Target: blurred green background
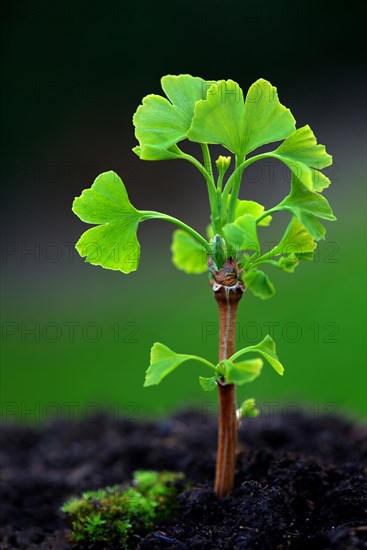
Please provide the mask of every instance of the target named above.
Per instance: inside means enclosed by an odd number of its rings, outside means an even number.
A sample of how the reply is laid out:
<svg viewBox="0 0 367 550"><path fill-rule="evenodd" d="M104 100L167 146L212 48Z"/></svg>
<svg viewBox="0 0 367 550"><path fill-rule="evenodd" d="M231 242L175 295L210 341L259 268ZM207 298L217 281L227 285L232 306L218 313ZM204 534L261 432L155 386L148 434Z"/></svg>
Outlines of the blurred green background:
<svg viewBox="0 0 367 550"><path fill-rule="evenodd" d="M273 2L201 1L177 5L164 2L129 4L112 0L108 3L24 1L8 5L3 21L2 158L2 284L1 395L3 420L42 421L65 417L90 416L109 406L115 415L135 417L166 413L189 404L215 410L216 395L202 393L197 380L206 371L187 363L157 388L142 389L151 344L158 339L177 351L203 355L215 361L217 346L217 310L205 276L189 276L175 270L170 261L171 226L156 222L144 223L139 231L143 254L138 272L127 276L88 265L73 252L73 245L85 227L70 211L72 201L102 171L113 169L121 175L136 207L166 211L203 231L209 220L205 186L193 167L178 161L148 163L138 160L130 150L135 144L131 117L144 95L159 92L161 75L187 72L207 78L233 78L245 89L260 76L277 86L281 102L291 108L299 126L309 123L318 138L334 157L335 165L326 171L334 184L325 193L339 220L327 226L327 239L320 244L316 262L302 264L293 275L269 271L278 291L273 299L265 302L246 294L239 308L238 346L256 342L269 333L273 335L287 374L281 379L268 367L256 382L240 390L240 397L256 396L263 412L301 410L315 415L340 413L366 419L366 370L365 153L363 81L358 13L315 3ZM270 206L284 196L290 185L283 168L264 163L246 175L241 194ZM275 234L285 225L281 215L274 222ZM263 239L274 240L270 229ZM198 152L187 143L186 150ZM353 45L352 57L347 45Z"/></svg>

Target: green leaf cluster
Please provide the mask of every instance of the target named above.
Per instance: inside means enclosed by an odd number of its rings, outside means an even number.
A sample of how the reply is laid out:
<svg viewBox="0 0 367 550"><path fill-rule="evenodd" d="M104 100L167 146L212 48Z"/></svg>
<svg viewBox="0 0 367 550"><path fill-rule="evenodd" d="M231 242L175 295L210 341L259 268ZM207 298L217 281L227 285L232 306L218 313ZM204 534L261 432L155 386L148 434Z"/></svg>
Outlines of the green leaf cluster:
<svg viewBox="0 0 367 550"><path fill-rule="evenodd" d="M251 382L257 378L261 373L264 358L279 375L283 375L284 369L277 356L275 343L268 334L259 344L246 347L238 351L230 357L215 364L201 357L195 355L181 354L176 353L166 346L160 343L155 343L151 349L150 364L147 370L144 385L146 387L159 384L162 380L182 364L189 361L193 361L203 364L211 369L215 373L210 377L199 377L199 383L204 391L210 391L216 388L217 383L231 383L240 385ZM236 359L250 354L250 357L239 361Z"/></svg>
<svg viewBox="0 0 367 550"><path fill-rule="evenodd" d="M102 544L106 547L130 548L133 540L133 535L151 529L156 522L170 518L176 510L176 496L186 487L183 474L140 470L134 473L133 483L129 486L123 487L118 485L97 490L84 492L80 497L73 497L63 505L61 509L68 517L71 528L71 535L72 541L78 544Z"/></svg>
<svg viewBox="0 0 367 550"><path fill-rule="evenodd" d="M276 291L267 274L258 266L269 265L291 274L301 260L311 260L318 240L325 238L325 228L321 220L334 221L335 217L327 200L321 193L330 185L330 179L320 171L332 164L332 158L321 145L308 125L298 128L291 111L280 102L276 88L268 81L260 78L244 93L238 84L232 80L210 81L184 74L164 76L161 81L163 95L151 94L144 98L133 118L138 145L133 150L143 160L185 160L195 166L203 177L207 188L211 214L211 222L206 235L202 235L182 221L163 213L136 209L131 203L122 180L113 172L102 173L88 190L74 201L73 210L80 219L95 226L84 233L76 244L77 251L91 264L127 273L137 270L140 256L140 248L137 233L140 222L152 219L167 221L176 225L171 248L173 265L187 273L198 274L207 272L209 254L218 270L230 255L239 264L244 285L257 296L264 299L271 297ZM280 203L268 209L256 202L239 199L242 181L246 176L246 169L254 163L269 158L278 160L290 170L290 192ZM262 250L259 229L268 226L272 218L280 210L290 214L290 221L279 244L270 252ZM185 140L200 144L202 158L196 158L183 150ZM211 144L221 145L226 151L213 164L210 149ZM256 148L276 143L276 148L256 155Z"/></svg>

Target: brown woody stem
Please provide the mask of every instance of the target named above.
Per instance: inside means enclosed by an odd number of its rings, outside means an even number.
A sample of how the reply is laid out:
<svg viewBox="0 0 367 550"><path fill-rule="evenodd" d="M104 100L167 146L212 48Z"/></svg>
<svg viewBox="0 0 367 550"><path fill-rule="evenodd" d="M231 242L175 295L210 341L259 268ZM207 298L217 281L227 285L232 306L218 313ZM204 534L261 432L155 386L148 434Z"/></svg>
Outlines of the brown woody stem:
<svg viewBox="0 0 367 550"><path fill-rule="evenodd" d="M218 444L216 469L215 490L218 497L226 497L233 488L235 471L237 437L238 425L236 410L236 389L234 384L226 384L224 379L218 382L219 402L218 431ZM237 285L230 287L219 285L213 287L215 298L217 302L219 310L219 361L227 358L235 353L236 343L236 317L238 304L244 291Z"/></svg>

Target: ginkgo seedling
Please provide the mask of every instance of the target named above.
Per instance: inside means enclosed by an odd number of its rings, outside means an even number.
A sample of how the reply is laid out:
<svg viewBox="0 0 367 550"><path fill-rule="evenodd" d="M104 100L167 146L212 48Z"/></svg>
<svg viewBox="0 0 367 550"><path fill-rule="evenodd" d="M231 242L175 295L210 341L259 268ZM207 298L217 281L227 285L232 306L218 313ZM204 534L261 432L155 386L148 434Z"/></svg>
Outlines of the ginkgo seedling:
<svg viewBox="0 0 367 550"><path fill-rule="evenodd" d="M325 228L320 220L332 221L336 219L322 191L330 185L330 179L319 170L332 165L332 158L317 141L309 125L298 128L291 111L280 103L276 88L262 78L251 85L245 97L239 85L231 80L209 81L187 75L167 75L160 80L166 97L152 94L145 97L134 115L135 134L139 144L133 150L141 160L185 160L197 168L207 187L211 217L205 237L181 220L160 212L136 209L130 202L124 183L114 172L103 173L73 202L73 211L82 221L96 225L84 233L76 244L77 251L91 264L127 273L137 270L140 256L140 247L137 237L138 224L151 219L164 220L177 226L172 241L172 261L177 268L191 274L207 273L219 310L219 363L214 363L196 356L175 353L161 343L155 343L152 349L150 365L146 373L145 386L155 385L185 361L196 360L212 370L212 377L200 377L199 381L205 391L219 389L219 432L215 489L218 496L226 496L232 488L234 480L238 416L255 416L257 412L254 399L248 399L237 409L235 387L259 377L264 359L282 376L283 368L278 359L273 340L268 336L258 344L235 352L236 315L239 302L246 290L263 299L270 298L276 290L262 266L270 266L292 274L300 261L313 259L317 241L325 237ZM287 167L290 173L290 192L280 203L268 209L256 202L239 198L243 173L252 164L267 158L275 159ZM269 251L263 251L259 238L259 229L267 228L278 211L288 211L290 218L281 240ZM199 143L201 150L202 160L184 152L184 140ZM225 151L215 162L216 171L212 162L210 148L212 144L221 145ZM253 154L257 148L282 141L274 150Z"/></svg>

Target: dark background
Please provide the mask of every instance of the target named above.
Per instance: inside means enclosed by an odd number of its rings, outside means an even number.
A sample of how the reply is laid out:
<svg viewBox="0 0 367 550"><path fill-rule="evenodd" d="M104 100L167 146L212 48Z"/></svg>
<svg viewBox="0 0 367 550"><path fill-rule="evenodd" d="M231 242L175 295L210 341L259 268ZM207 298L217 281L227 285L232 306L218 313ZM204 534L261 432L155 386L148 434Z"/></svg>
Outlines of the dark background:
<svg viewBox="0 0 367 550"><path fill-rule="evenodd" d="M187 276L175 270L170 261L171 228L159 223L143 224L139 234L143 249L139 272L126 276L86 265L73 251L73 244L86 228L71 212L71 202L102 171L113 169L123 178L132 201L138 208L165 210L203 231L208 222L206 191L194 168L179 161L142 162L130 151L136 143L131 119L144 94L159 93L161 75L187 73L210 79L233 78L245 89L261 76L277 86L281 102L290 107L300 127L308 122L320 141L334 157L334 166L326 171L334 185L325 193L340 221L328 225L327 240L321 243L316 264L300 266L296 275L272 274L278 295L267 303L247 296L239 317L239 344L258 341L273 325L279 352L287 368L287 377L278 380L269 370L240 396L256 395L261 403L272 403L279 408L296 407L364 416L366 411L365 326L365 115L363 57L363 18L354 5L315 2L209 1L188 2L64 2L28 1L9 3L2 13L2 174L2 362L1 379L2 411L4 419L44 420L72 410L79 414L109 404L116 410L133 415L161 411L188 403L216 400L211 394L203 396L197 382L198 371L188 365L160 387L143 391L142 382L151 344L158 339L180 352L200 353L214 360L216 351L216 311L204 276ZM278 166L275 176L266 163L249 174L241 195L271 206L287 192L290 184ZM187 143L186 149L196 153L195 147Z"/></svg>

